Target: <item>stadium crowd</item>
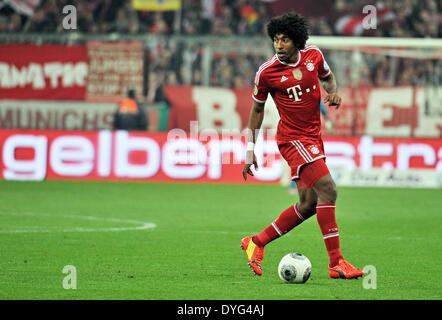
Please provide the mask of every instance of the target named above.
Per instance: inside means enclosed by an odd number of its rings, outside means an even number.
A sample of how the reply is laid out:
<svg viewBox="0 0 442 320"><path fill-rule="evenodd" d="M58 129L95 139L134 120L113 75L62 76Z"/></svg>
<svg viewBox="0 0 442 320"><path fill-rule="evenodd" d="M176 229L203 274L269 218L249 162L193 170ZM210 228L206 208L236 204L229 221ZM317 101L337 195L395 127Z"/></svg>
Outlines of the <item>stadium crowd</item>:
<svg viewBox="0 0 442 320"><path fill-rule="evenodd" d="M78 32L90 34L103 34L114 33L140 35L145 34L168 35L187 35L191 36L208 35L223 37L235 35L263 35L266 21L276 13L274 8L285 0L182 0L182 11L143 11L134 9L131 0L97 0L93 1L71 0L21 0L28 4L29 10L25 11L13 3L21 2L17 0L7 0L0 3L0 33L64 33L62 8L67 5L74 5L77 10L77 22ZM239 88L250 86L255 72L261 63L268 59L268 54L262 52L254 52L252 47L248 52L240 52L234 49L230 52L213 50L209 76L203 79L203 58L205 47L204 43L177 43L166 39L146 46L145 93L149 101L162 100L161 85L168 84L183 84L220 86ZM360 0L318 0L328 8L323 15L308 16L312 35L354 35L396 37L430 37L437 38L441 36L442 1L432 0L380 0L376 3L378 25L377 29L358 31L351 27L360 24L363 18L362 7L374 1ZM404 85L423 77L428 69L435 68L436 61L429 61L423 64L415 60L398 59L394 60L386 56L367 56L363 53L359 79L361 84L378 85ZM298 0L293 9L311 8L309 0ZM394 64L403 68L403 72L394 75L390 70ZM348 61L351 57L336 56L335 61Z"/></svg>
<svg viewBox="0 0 442 320"><path fill-rule="evenodd" d="M62 8L67 5L74 5L78 12L78 31L89 33L107 33L112 32L138 34L148 33L153 34L174 34L197 35L207 34L218 35L247 35L262 34L264 24L272 14L278 0L182 0L182 9L178 15L172 11L143 11L134 9L131 0L97 0L93 1L73 0L5 0L0 5L0 32L62 32ZM381 0L376 2L382 25L367 35L403 37L441 37L441 1L433 0ZM364 6L374 2L366 0L322 0L321 3L333 8L321 16L309 17L312 28L312 34L321 35L334 35L345 34L337 22L340 18L360 15ZM32 11L27 12L12 3L27 2ZM292 7L296 10L297 4L306 2L301 0Z"/></svg>

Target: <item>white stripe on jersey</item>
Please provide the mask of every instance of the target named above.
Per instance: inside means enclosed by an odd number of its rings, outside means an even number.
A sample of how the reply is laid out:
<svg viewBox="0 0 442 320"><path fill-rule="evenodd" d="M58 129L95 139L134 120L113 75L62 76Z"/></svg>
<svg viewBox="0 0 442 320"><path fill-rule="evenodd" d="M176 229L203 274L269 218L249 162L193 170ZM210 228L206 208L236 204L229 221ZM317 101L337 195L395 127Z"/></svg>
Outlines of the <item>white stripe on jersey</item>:
<svg viewBox="0 0 442 320"><path fill-rule="evenodd" d="M268 61L262 65L261 66L256 73L255 78L255 85L259 85L259 81L260 77L262 71L271 65L276 61L276 55L275 55Z"/></svg>
<svg viewBox="0 0 442 320"><path fill-rule="evenodd" d="M300 50L304 52L311 50L317 50L322 56L325 61L324 56L322 52L317 46L313 45L308 45L310 46L306 46L304 49Z"/></svg>

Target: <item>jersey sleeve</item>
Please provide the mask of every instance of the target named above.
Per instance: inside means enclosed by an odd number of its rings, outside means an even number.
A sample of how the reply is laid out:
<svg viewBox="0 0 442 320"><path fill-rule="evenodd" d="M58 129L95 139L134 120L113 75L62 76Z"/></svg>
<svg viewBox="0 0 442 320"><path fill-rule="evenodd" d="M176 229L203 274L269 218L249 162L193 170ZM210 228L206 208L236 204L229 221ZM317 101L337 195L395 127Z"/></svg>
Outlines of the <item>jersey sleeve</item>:
<svg viewBox="0 0 442 320"><path fill-rule="evenodd" d="M321 50L319 48L317 49L318 53L318 75L320 78L324 78L331 74L331 70L326 60L325 59L323 54Z"/></svg>
<svg viewBox="0 0 442 320"><path fill-rule="evenodd" d="M254 85L254 90L252 96L253 100L259 103L264 103L266 102L269 91L269 87L266 82L265 75L261 70L258 70L255 76Z"/></svg>

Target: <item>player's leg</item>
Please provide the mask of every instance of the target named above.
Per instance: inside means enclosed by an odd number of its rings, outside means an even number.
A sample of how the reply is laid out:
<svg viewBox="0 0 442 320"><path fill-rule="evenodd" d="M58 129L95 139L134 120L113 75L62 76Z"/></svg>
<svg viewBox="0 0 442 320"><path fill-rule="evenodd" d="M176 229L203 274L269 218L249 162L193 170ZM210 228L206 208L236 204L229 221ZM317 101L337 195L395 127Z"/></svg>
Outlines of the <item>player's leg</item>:
<svg viewBox="0 0 442 320"><path fill-rule="evenodd" d="M363 275L363 272L355 268L350 264L344 260L340 250L339 233L338 227L335 216L335 212L337 195L337 190L335 182L333 180L323 159L320 159L312 163L310 163L301 171L301 180L309 187L311 186L317 196L317 204L316 208L317 220L321 230L330 261L329 266L329 275L334 278L354 278Z"/></svg>
<svg viewBox="0 0 442 320"><path fill-rule="evenodd" d="M267 244L283 235L301 223L306 219L300 212L298 208L299 204L291 205L286 209L269 225L256 235L247 237L241 240L241 246L246 253L249 265L257 275L262 275L261 263L264 255L264 248ZM297 177L298 166L303 163L298 160L301 159L295 147L290 143L283 143L278 146L281 154L286 161L290 170L290 176L292 179ZM298 184L299 179L295 181L299 190L304 186Z"/></svg>
<svg viewBox="0 0 442 320"><path fill-rule="evenodd" d="M314 191L306 187L300 179L296 179L295 182L299 191L299 202L290 206L281 213L277 219L259 233L253 237L253 241L259 246L263 247L272 241L284 235L310 217L315 214L316 208L316 195Z"/></svg>
<svg viewBox="0 0 442 320"><path fill-rule="evenodd" d="M306 165L302 170L300 174L301 180L305 183L307 187L311 187L317 197L317 204L316 208L317 220L322 232L325 243L330 259L330 266L336 265L342 257L340 249L338 228L335 217L335 204L337 197L337 193L336 186L333 181L326 165L324 159L320 159Z"/></svg>
<svg viewBox="0 0 442 320"><path fill-rule="evenodd" d="M335 216L335 213L337 194L336 186L331 176L332 175L326 175L317 181L313 187L318 196L317 215L317 219L321 229L326 247L330 258L329 270L329 276L333 278L356 278L363 275L363 271L356 268L346 261L342 256L340 248L339 231Z"/></svg>
<svg viewBox="0 0 442 320"><path fill-rule="evenodd" d="M337 194L336 188L325 163L324 159L320 159L305 165L300 172L301 181L306 185L307 189L312 188L310 194L314 194L317 201L316 208L317 219L323 235L330 261L330 266L336 265L342 257L339 244L339 236L334 211ZM309 204L310 208L303 210L310 211L314 210L311 207L314 203L310 200L303 203Z"/></svg>
<svg viewBox="0 0 442 320"><path fill-rule="evenodd" d="M293 205L290 206L281 213L277 219L259 233L253 237L253 241L259 246L263 247L272 241L282 236L312 216L316 214L317 198L316 192L311 188L307 188L300 179L295 180L299 193L299 201Z"/></svg>
<svg viewBox="0 0 442 320"><path fill-rule="evenodd" d="M286 209L268 226L259 233L253 237L253 241L259 246L264 247L272 241L282 236L304 221L305 219L300 213L298 208L298 204L290 206Z"/></svg>
<svg viewBox="0 0 442 320"><path fill-rule="evenodd" d="M299 194L299 201L297 204L297 208L298 208L301 215L306 219L316 214L317 199L317 195L315 191L311 188L309 188L300 180L296 180L298 181L297 186L298 184Z"/></svg>
<svg viewBox="0 0 442 320"><path fill-rule="evenodd" d="M327 173L316 181L313 186L312 186L316 193L318 198L318 205L332 203L336 203L337 198L338 194L335 182L329 173ZM322 165L326 167L325 163L322 160L323 164ZM324 173L327 169L324 169ZM320 161L318 159L318 164Z"/></svg>
<svg viewBox="0 0 442 320"><path fill-rule="evenodd" d="M317 220L320 227L330 260L330 267L337 265L341 259L343 259L340 248L340 244L338 226L336 220L335 214L337 194L336 185L329 174L322 177L314 184L313 188L318 196L318 204L316 209L317 215Z"/></svg>
<svg viewBox="0 0 442 320"><path fill-rule="evenodd" d="M335 216L335 211L337 195L337 190L334 182L323 159L320 159L308 165L301 175L308 184L315 183L311 186L317 196L318 203L316 209L318 223L321 229L330 260L330 267L338 264L339 260L343 258L340 249L338 228Z"/></svg>
<svg viewBox="0 0 442 320"><path fill-rule="evenodd" d="M291 230L311 216L310 212L304 216L299 208L301 201L293 205L291 205L280 214L278 218L256 235L244 238L241 242L241 246L246 253L249 265L257 275L261 275L262 273L261 263L264 256L264 247L272 241L282 236ZM306 194L313 192L310 188L309 192L304 188L299 190L301 199L311 198ZM303 203L303 208L308 208L309 206Z"/></svg>
<svg viewBox="0 0 442 320"><path fill-rule="evenodd" d="M264 247L272 241L282 236L316 213L316 209L317 197L312 188L306 188L305 184L300 180L296 178L295 182L299 191L299 202L290 206L281 213L278 218L256 235L244 238L241 242L241 246L246 253L249 265L257 275L261 275L262 273L261 263L264 256Z"/></svg>

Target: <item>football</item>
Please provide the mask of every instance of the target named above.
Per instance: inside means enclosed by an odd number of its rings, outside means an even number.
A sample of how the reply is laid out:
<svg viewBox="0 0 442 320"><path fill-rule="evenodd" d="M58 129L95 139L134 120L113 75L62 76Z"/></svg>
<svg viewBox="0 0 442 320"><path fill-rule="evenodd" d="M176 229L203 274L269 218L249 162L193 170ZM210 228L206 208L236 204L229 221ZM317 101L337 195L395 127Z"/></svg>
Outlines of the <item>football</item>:
<svg viewBox="0 0 442 320"><path fill-rule="evenodd" d="M289 253L284 256L281 260L278 266L278 274L281 280L287 283L304 283L310 278L312 267L310 260L307 257L300 253Z"/></svg>

